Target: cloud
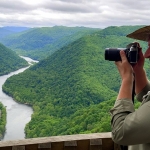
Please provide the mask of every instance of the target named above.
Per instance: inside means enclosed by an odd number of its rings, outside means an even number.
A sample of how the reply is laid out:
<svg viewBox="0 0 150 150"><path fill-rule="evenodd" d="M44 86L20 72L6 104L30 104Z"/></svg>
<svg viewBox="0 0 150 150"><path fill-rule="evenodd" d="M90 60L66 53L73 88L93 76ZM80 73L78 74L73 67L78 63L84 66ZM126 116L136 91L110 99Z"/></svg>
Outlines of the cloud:
<svg viewBox="0 0 150 150"><path fill-rule="evenodd" d="M92 8L90 6L80 3L71 3L70 1L70 3L59 1L54 1L56 2L45 4L47 3L43 4L43 8L54 11L57 11L67 13L87 13L92 11Z"/></svg>
<svg viewBox="0 0 150 150"><path fill-rule="evenodd" d="M133 0L94 0L91 1L87 0L38 0L34 1L28 0L0 0L0 26L6 26L10 25L21 26L28 26L32 27L41 26L51 26L55 25L76 26L80 26L95 27L102 28L114 25L118 26L125 25L145 25L149 24L149 17L150 11L149 7L150 5L150 1L148 0L137 1Z"/></svg>
<svg viewBox="0 0 150 150"><path fill-rule="evenodd" d="M15 1L10 0L4 1L6 0L1 0L0 3L0 7L1 13L7 14L11 12L13 13L14 12L19 12L31 10L33 9L33 6L32 6L28 4L22 3L24 2L17 0L13 0Z"/></svg>

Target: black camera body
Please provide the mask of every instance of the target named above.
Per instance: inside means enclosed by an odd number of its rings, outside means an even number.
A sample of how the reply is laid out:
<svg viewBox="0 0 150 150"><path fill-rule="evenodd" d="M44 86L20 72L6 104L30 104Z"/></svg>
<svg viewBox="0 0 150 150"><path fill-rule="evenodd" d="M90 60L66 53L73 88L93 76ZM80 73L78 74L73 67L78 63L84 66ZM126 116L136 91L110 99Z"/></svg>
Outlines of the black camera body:
<svg viewBox="0 0 150 150"><path fill-rule="evenodd" d="M139 58L139 50L140 48L138 43L136 41L135 43L131 43L126 46L126 48L106 48L105 51L105 60L114 61L121 61L120 52L120 50L124 50L128 61L130 64L134 64L137 63L137 62Z"/></svg>

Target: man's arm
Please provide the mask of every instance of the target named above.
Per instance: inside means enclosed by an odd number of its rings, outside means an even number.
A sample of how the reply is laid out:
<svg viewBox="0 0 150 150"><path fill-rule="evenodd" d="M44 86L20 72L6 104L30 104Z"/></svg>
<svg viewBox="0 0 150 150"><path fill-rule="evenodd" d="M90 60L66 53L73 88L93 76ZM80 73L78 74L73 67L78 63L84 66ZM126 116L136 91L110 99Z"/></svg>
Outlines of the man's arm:
<svg viewBox="0 0 150 150"><path fill-rule="evenodd" d="M121 60L123 61L121 61L115 62L116 65L120 74L122 81L120 89L118 95L117 100L126 98L127 99L131 99L132 101L132 94L133 82L134 78L133 74L133 70L127 59L124 51L120 51Z"/></svg>
<svg viewBox="0 0 150 150"><path fill-rule="evenodd" d="M121 100L117 100L114 107L110 110L112 117L111 126L112 124L112 138L114 142L120 145L132 145L137 144L150 143L150 137L149 139L150 133L150 129L149 131L150 125L150 118L149 120L150 112L150 101L147 102L143 105L137 110L135 112L133 102L127 99L123 99ZM150 98L150 96L146 97L149 98Z"/></svg>

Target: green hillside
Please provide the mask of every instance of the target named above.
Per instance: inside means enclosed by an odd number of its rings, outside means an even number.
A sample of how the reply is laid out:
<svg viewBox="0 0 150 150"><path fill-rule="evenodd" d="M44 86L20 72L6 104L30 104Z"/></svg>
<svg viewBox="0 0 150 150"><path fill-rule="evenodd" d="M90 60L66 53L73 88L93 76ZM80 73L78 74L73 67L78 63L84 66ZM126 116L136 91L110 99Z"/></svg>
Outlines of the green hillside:
<svg viewBox="0 0 150 150"><path fill-rule="evenodd" d="M4 105L0 102L0 140L1 140L5 132L5 131L6 127L5 129L6 123L6 109Z"/></svg>
<svg viewBox="0 0 150 150"><path fill-rule="evenodd" d="M95 29L83 27L69 27L59 26L55 26L53 27L49 27L33 28L29 30L13 35L7 37L1 40L0 41L5 45L16 51L17 53L22 55L24 56L28 56L35 59L39 60L45 58L50 55L57 50L70 43L78 39L83 36L100 30L101 29Z"/></svg>
<svg viewBox="0 0 150 150"><path fill-rule="evenodd" d="M27 138L32 137L37 137L57 135L97 132L103 132L110 131L110 120L109 109L112 107L117 95L120 84L120 78L117 70L113 62L111 62L104 60L104 51L106 47L124 47L134 40L125 37L124 32L129 31L128 27L123 27L121 36L113 32L114 27L111 27L106 35L108 28L93 34L85 36L62 48L54 53L46 59L41 61L24 72L18 75L9 78L3 86L3 90L7 93L12 96L18 101L22 103L26 103L33 106L34 112L32 119L25 129ZM141 46L146 47L144 41Z"/></svg>
<svg viewBox="0 0 150 150"><path fill-rule="evenodd" d="M0 44L0 75L8 74L9 73L16 70L21 68L27 66L28 64L25 60L19 57L16 53L4 46L5 45Z"/></svg>

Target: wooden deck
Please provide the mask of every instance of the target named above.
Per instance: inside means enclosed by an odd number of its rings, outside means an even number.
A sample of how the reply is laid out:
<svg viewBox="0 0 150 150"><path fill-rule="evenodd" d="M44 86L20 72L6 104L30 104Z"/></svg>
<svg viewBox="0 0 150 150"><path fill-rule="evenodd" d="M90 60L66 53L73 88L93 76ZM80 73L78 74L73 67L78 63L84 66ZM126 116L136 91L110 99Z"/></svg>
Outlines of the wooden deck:
<svg viewBox="0 0 150 150"><path fill-rule="evenodd" d="M69 135L63 136L56 136L40 138L36 138L20 140L8 141L1 141L0 144L0 150L119 150L119 147L112 141L110 132L106 133L102 133L86 134Z"/></svg>

